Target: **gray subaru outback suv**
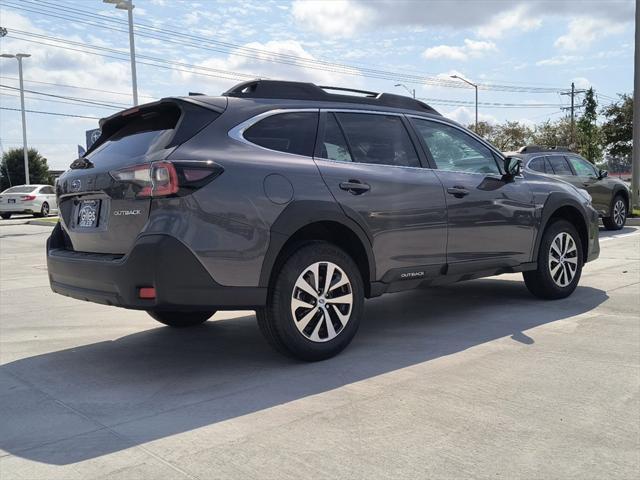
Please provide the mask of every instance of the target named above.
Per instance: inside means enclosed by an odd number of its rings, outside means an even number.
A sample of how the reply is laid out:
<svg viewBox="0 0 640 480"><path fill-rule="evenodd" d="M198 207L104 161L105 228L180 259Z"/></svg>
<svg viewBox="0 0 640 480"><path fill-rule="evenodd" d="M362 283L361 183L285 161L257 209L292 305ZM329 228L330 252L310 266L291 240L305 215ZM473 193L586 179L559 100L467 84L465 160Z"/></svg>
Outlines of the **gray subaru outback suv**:
<svg viewBox="0 0 640 480"><path fill-rule="evenodd" d="M392 292L512 272L523 272L526 286L538 298L557 299L571 295L579 280L583 264L598 257L598 216L586 191L534 171L521 171L521 160L503 156L496 148L425 104L404 96L321 87L307 83L259 80L239 84L219 97L199 96L168 98L118 113L101 121L102 135L89 151L60 177L57 186L61 220L46 244L50 286L55 292L82 300L146 311L155 319L174 328L202 324L218 310L256 309L259 329L278 351L307 361L333 357L350 343L361 321L364 299Z"/></svg>

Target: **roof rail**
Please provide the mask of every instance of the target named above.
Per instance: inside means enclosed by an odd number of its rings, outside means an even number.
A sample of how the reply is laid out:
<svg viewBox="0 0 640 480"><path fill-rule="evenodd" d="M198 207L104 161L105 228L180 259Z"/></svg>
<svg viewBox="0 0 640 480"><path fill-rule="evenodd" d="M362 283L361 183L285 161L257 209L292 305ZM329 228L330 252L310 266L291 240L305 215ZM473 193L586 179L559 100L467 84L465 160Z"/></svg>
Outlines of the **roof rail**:
<svg viewBox="0 0 640 480"><path fill-rule="evenodd" d="M257 79L238 84L222 94L223 96L245 98L261 98L303 100L331 102L358 103L405 109L440 115L435 109L425 103L406 96L352 89L341 87L319 86L312 83L272 80L265 80ZM325 90L356 93L363 95L361 96L330 93Z"/></svg>
<svg viewBox="0 0 640 480"><path fill-rule="evenodd" d="M560 146L546 147L535 145L528 145L521 147L518 151L518 153L529 153L552 152L573 152L569 147Z"/></svg>

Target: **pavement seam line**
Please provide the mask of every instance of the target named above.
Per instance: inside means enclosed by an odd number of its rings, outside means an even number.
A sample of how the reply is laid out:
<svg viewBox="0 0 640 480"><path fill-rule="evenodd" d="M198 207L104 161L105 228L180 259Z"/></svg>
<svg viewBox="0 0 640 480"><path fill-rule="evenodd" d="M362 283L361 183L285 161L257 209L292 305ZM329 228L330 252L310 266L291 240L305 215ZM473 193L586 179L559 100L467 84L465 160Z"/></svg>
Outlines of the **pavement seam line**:
<svg viewBox="0 0 640 480"><path fill-rule="evenodd" d="M84 434L99 431L103 429L109 432L118 438L129 443L135 443L132 439L120 433L92 418L38 387L13 372L9 371L8 373L15 378L23 382L28 386L41 393L61 406L99 427L98 429L88 432L84 432ZM161 457L142 445L138 444L131 447L141 450L164 465L192 480L201 480L199 477L195 476L166 460Z"/></svg>

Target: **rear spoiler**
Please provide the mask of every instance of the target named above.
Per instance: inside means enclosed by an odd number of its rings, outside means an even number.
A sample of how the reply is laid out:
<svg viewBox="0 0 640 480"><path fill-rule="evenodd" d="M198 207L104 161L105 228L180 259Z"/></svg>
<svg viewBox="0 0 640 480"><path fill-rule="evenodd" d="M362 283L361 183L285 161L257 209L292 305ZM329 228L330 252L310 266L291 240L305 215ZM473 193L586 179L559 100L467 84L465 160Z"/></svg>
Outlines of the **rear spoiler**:
<svg viewBox="0 0 640 480"><path fill-rule="evenodd" d="M212 111L221 114L226 108L228 101L225 97L194 98L190 97L168 97L157 101L130 108L99 120L101 135L85 153L83 157L95 150L116 132L131 118L148 112L173 106L181 109L181 117L175 129L176 133L171 141L165 148L177 146L190 138L208 123L218 116L212 117L206 110ZM191 113L185 116L187 112Z"/></svg>

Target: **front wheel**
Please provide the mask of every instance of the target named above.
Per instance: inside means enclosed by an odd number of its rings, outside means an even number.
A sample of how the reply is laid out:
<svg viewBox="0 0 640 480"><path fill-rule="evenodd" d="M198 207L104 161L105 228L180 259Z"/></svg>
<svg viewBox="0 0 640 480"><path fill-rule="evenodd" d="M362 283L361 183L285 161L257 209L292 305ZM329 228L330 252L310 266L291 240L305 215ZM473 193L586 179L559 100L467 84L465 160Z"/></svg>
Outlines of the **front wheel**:
<svg viewBox="0 0 640 480"><path fill-rule="evenodd" d="M270 285L267 306L257 311L257 318L260 329L270 344L280 353L307 361L316 361L329 358L339 353L350 343L358 329L363 309L364 289L360 271L350 256L333 244L318 241L304 245L293 252L280 269Z"/></svg>
<svg viewBox="0 0 640 480"><path fill-rule="evenodd" d="M581 242L576 229L572 224L564 220L558 220L549 225L544 232L539 249L536 270L523 272L525 284L531 293L538 297L545 299L558 299L567 297L574 291L579 281L583 264L583 254Z"/></svg>
<svg viewBox="0 0 640 480"><path fill-rule="evenodd" d="M150 316L159 322L171 327L178 328L184 328L202 324L215 314L215 311L199 312L201 311L189 312L163 311L146 311Z"/></svg>
<svg viewBox="0 0 640 480"><path fill-rule="evenodd" d="M616 195L612 203L611 213L610 217L603 218L603 224L607 230L618 230L622 229L625 225L627 216L627 205L624 199L621 195Z"/></svg>

